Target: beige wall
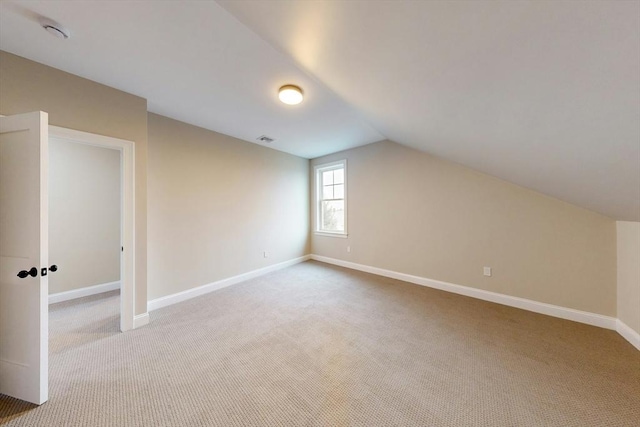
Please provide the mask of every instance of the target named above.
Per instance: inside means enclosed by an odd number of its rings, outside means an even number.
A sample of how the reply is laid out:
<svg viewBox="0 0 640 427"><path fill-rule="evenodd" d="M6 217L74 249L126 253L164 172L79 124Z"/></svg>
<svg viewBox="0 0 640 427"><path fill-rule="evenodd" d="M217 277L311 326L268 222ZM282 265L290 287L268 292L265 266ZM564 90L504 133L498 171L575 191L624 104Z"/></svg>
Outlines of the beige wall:
<svg viewBox="0 0 640 427"><path fill-rule="evenodd" d="M49 145L49 258L51 264L56 263L60 268L56 273L49 276L49 294L56 293L120 280L120 151L76 143L50 138Z"/></svg>
<svg viewBox="0 0 640 427"><path fill-rule="evenodd" d="M640 223L636 222L627 222L619 221L617 224L617 286L618 318L640 335Z"/></svg>
<svg viewBox="0 0 640 427"><path fill-rule="evenodd" d="M314 160L313 164L344 158L349 160L349 239L312 236L312 253L611 316L616 316L616 233L614 220L387 141ZM308 161L161 117L150 115L149 138L154 140L149 157L149 212L150 299L238 274L307 253L308 221ZM136 145L136 315L146 311L147 291L147 116L145 99L0 51L0 114L8 115L37 110L49 112L50 124L134 141ZM482 266L492 266L494 275L490 278L482 277ZM270 252L270 258L261 258L264 249Z"/></svg>
<svg viewBox="0 0 640 427"><path fill-rule="evenodd" d="M312 253L385 269L610 316L616 316L616 240L615 221L598 214L388 141L384 141L312 160L312 166L345 158L348 162L348 239L312 235ZM483 277L483 266L493 267L493 277ZM351 253L345 250L349 244Z"/></svg>
<svg viewBox="0 0 640 427"><path fill-rule="evenodd" d="M157 115L149 113L149 300L154 299L305 255L308 251L309 212L308 207L308 160L263 147ZM268 251L268 258L263 257L263 251Z"/></svg>
<svg viewBox="0 0 640 427"><path fill-rule="evenodd" d="M49 113L49 122L53 125L129 140L135 142L136 172L136 225L136 296L135 313L140 314L146 312L147 290L147 104L145 99L61 71L5 52L0 51L0 114L8 115L40 110Z"/></svg>

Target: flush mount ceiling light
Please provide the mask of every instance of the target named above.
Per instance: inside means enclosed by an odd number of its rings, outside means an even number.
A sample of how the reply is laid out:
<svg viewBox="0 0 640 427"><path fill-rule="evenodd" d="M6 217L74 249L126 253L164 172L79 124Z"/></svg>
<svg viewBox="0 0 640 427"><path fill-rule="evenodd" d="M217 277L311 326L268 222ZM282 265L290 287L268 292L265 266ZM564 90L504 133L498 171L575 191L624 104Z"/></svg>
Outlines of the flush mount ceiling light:
<svg viewBox="0 0 640 427"><path fill-rule="evenodd" d="M280 101L286 104L291 105L295 105L301 103L303 99L303 92L301 88L297 86L293 85L283 85L279 90L279 97Z"/></svg>
<svg viewBox="0 0 640 427"><path fill-rule="evenodd" d="M41 20L41 24L44 29L51 34L61 39L69 39L70 35L69 31L57 22L45 18Z"/></svg>

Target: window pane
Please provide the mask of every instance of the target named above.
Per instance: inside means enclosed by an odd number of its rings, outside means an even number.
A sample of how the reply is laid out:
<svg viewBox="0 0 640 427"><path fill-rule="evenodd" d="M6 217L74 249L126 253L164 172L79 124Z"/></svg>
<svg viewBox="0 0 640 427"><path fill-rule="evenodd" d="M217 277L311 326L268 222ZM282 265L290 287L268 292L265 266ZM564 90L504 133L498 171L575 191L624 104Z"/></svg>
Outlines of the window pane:
<svg viewBox="0 0 640 427"><path fill-rule="evenodd" d="M344 201L328 201L326 202L322 202L321 211L321 230L327 231L340 232L344 231Z"/></svg>
<svg viewBox="0 0 640 427"><path fill-rule="evenodd" d="M323 193L322 198L325 199L333 199L334 197L334 190L333 192L334 186L332 185L328 185L323 187Z"/></svg>
<svg viewBox="0 0 640 427"><path fill-rule="evenodd" d="M344 185L340 184L342 185L334 185L334 199L343 199L344 197Z"/></svg>
<svg viewBox="0 0 640 427"><path fill-rule="evenodd" d="M325 185L332 185L334 182L334 171L327 171L322 173L322 184Z"/></svg>
<svg viewBox="0 0 640 427"><path fill-rule="evenodd" d="M333 183L336 184L343 184L344 182L344 169L337 169L333 171L334 173L334 179Z"/></svg>

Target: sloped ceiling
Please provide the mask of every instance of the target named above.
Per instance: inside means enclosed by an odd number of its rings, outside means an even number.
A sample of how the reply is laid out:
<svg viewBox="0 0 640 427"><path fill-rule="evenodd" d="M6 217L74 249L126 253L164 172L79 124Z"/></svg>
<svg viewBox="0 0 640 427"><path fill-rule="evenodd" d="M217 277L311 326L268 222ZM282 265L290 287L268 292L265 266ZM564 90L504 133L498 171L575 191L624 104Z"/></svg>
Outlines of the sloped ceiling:
<svg viewBox="0 0 640 427"><path fill-rule="evenodd" d="M219 2L232 14L267 41L295 59L297 63L364 115L375 128L392 140L619 219L640 221L640 2L610 1L579 2L571 1L446 1L407 1Z"/></svg>
<svg viewBox="0 0 640 427"><path fill-rule="evenodd" d="M0 49L145 98L150 111L258 144L257 138L266 135L275 139L268 147L309 158L385 139L355 111L314 77L303 71L286 55L278 51L242 24L214 1L57 1L0 1ZM286 106L277 99L277 89L288 82L305 88L306 101L298 106ZM39 22L41 16L55 20L71 30L71 39L58 40L42 29Z"/></svg>
<svg viewBox="0 0 640 427"><path fill-rule="evenodd" d="M265 134L277 140L269 147L310 158L387 138L621 220L640 220L640 2L444 1L222 1L218 2L124 1L0 1L0 49L148 98L150 111L256 143L256 137ZM300 84L307 95L302 105L290 108L276 101L276 88L286 83ZM62 42L38 27L40 15L56 20L71 29L72 38Z"/></svg>

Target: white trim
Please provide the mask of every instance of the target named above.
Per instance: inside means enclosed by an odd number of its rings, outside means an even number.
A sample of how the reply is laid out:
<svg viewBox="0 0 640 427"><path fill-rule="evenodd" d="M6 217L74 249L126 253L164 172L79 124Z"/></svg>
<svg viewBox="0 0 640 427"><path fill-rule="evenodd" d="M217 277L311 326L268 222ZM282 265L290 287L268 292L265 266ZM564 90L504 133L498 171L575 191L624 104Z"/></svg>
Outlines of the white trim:
<svg viewBox="0 0 640 427"><path fill-rule="evenodd" d="M150 318L149 319L149 314L147 311L146 313L140 314L135 316L134 319L133 328L136 329L146 325L149 324Z"/></svg>
<svg viewBox="0 0 640 427"><path fill-rule="evenodd" d="M360 264L312 254L311 259L318 261L379 275L445 291L530 311L551 316L609 329L616 330L617 319L612 317L598 314L554 305L488 291L450 283L397 272Z"/></svg>
<svg viewBox="0 0 640 427"><path fill-rule="evenodd" d="M616 331L637 349L640 350L640 334L627 325L619 319L617 319L616 324Z"/></svg>
<svg viewBox="0 0 640 427"><path fill-rule="evenodd" d="M311 258L310 254L297 258L248 272L194 288L155 299L148 302L148 311L153 311L165 307L208 293L257 277L309 260Z"/></svg>
<svg viewBox="0 0 640 427"><path fill-rule="evenodd" d="M115 281L113 282L105 283L62 292L50 294L48 298L48 303L52 304L75 299L120 289L120 281Z"/></svg>
<svg viewBox="0 0 640 427"><path fill-rule="evenodd" d="M320 169L326 170L326 171L330 170L339 169L346 165L346 164L347 158L327 163L320 164L316 165L314 165L314 169L316 172Z"/></svg>
<svg viewBox="0 0 640 427"><path fill-rule="evenodd" d="M135 280L135 251L136 247L135 234L135 143L131 141L64 128L49 125L49 137L89 145L119 150L121 154L121 195L122 199L121 222L121 241L125 251L121 253L121 267L120 276L122 280L120 304L120 327L123 332L134 328L135 304L136 285Z"/></svg>
<svg viewBox="0 0 640 427"><path fill-rule="evenodd" d="M314 234L319 236L330 237L344 238L348 238L348 234L344 233L334 233L326 232L314 231Z"/></svg>
<svg viewBox="0 0 640 427"><path fill-rule="evenodd" d="M348 204L347 206L348 189L347 158L344 159L324 164L314 165L314 186L313 197L315 204L313 223L314 234L330 237L336 237L347 238L348 234ZM344 169L344 192L343 196L344 208L344 230L341 232L333 232L320 229L319 219L321 215L320 187L321 181L319 178L321 172L328 171L338 169Z"/></svg>

